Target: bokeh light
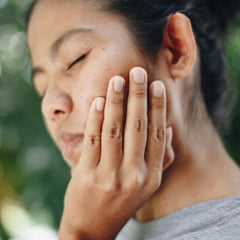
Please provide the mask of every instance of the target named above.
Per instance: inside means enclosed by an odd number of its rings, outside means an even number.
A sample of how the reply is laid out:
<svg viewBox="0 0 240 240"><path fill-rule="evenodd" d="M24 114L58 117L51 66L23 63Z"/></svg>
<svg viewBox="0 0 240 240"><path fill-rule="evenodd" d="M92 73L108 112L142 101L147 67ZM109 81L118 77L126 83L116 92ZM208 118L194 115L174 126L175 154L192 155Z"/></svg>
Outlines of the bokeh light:
<svg viewBox="0 0 240 240"><path fill-rule="evenodd" d="M2 204L0 210L0 216L2 224L8 235L14 237L11 239L28 240L57 240L57 232L50 228L46 225L37 225L35 221L33 220L29 214L18 202L10 200L10 201L5 200ZM39 209L40 212L43 209Z"/></svg>
<svg viewBox="0 0 240 240"><path fill-rule="evenodd" d="M9 0L0 0L0 9L2 9L7 5L8 1Z"/></svg>

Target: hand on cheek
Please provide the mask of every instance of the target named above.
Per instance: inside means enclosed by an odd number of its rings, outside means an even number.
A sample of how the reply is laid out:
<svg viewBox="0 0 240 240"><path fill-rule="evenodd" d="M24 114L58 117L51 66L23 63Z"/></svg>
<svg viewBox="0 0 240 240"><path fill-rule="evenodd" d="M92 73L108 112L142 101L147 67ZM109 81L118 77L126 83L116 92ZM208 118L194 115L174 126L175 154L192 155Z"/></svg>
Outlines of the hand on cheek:
<svg viewBox="0 0 240 240"><path fill-rule="evenodd" d="M122 77L117 76L112 78L109 84L106 101L102 98L96 98L91 107L86 128L82 155L69 184L65 197L65 202L59 235L60 239L113 239L124 225L134 214L160 186L163 170L171 164L174 158L174 154L171 146L172 132L171 128L166 129L166 93L164 85L161 81L156 81L151 84L148 94L147 74L142 68L135 68L130 71L129 82L129 90L126 113L124 113L124 103L125 81ZM126 114L126 121L124 128L123 121ZM150 100L148 106L148 95Z"/></svg>

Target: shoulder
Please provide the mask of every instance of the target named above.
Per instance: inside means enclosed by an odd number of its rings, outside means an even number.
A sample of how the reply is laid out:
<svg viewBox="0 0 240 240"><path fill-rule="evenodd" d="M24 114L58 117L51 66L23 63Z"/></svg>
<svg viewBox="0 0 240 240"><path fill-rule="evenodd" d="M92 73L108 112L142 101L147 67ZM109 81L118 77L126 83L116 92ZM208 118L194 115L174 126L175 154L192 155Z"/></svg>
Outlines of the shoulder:
<svg viewBox="0 0 240 240"><path fill-rule="evenodd" d="M190 240L194 239L209 240L240 240L240 195L235 197L231 197L213 200L193 205L185 208L161 218L147 223L139 223L132 218L127 224L120 233L116 240L156 240L166 239L171 240Z"/></svg>
<svg viewBox="0 0 240 240"><path fill-rule="evenodd" d="M189 218L188 229L178 237L175 239L182 240L198 239L205 240L239 240L240 238L240 226L239 228L240 220L240 195L235 197L231 197L209 201L201 204L197 204L195 207L202 211L195 215Z"/></svg>

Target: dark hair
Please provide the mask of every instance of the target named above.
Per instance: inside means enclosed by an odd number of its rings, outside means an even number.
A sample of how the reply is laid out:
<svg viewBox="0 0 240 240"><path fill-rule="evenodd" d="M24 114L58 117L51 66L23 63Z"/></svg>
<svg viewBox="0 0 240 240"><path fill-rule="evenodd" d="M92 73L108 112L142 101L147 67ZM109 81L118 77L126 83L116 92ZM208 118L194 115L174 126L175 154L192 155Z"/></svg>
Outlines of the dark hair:
<svg viewBox="0 0 240 240"><path fill-rule="evenodd" d="M125 18L140 49L151 58L154 57L161 44L165 25L169 16L177 12L181 12L190 18L197 43L199 48L200 58L201 83L198 83L201 89L208 113L216 126L220 124L217 116L218 108L227 87L225 62L221 51L219 47L219 39L225 35L230 22L235 16L240 7L240 0L218 0L216 3L215 0L128 0L101 0L103 9L109 11L117 13ZM29 19L36 0L30 9L28 16Z"/></svg>

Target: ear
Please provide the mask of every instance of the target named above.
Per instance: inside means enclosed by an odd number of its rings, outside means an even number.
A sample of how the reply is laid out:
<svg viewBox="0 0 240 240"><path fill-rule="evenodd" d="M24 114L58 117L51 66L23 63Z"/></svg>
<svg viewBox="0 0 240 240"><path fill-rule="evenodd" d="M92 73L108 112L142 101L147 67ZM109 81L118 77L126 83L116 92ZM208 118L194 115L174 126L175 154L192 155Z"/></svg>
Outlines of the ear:
<svg viewBox="0 0 240 240"><path fill-rule="evenodd" d="M186 15L179 13L174 14L166 25L163 37L163 46L165 51L170 74L173 79L183 78L189 75L192 69L195 60L196 54L196 44L190 20Z"/></svg>

